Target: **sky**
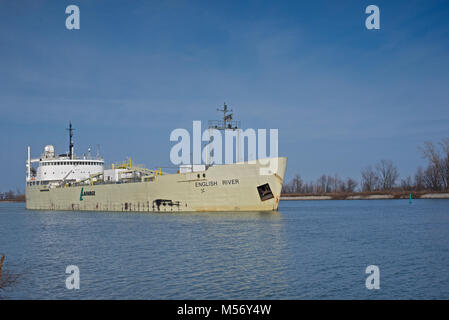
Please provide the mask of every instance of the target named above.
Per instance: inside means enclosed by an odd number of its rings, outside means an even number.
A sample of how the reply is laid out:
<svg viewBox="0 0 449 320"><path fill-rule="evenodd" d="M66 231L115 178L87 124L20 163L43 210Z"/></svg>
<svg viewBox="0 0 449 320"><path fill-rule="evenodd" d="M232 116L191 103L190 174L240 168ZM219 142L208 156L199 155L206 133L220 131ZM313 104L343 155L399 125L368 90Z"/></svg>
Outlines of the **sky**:
<svg viewBox="0 0 449 320"><path fill-rule="evenodd" d="M287 180L299 173L306 180L316 180L322 173L360 179L360 170L385 158L393 161L402 177L413 175L417 167L426 164L418 148L426 141L436 142L449 136L449 2L444 1L95 1L0 0L0 163L1 167L0 192L18 188L24 190L26 147L31 146L32 157L38 157L47 143L54 145L57 153L68 152L67 126L71 120L75 128L75 151L79 156L91 146L95 154L98 146L107 163L122 161L128 157L148 167L170 166L171 132L178 127L192 131L192 121L218 119L220 115L216 110L226 102L244 128L279 129L279 155L288 157ZM365 8L372 3L380 8L380 30L367 30ZM80 30L67 30L65 9L72 3L80 8Z"/></svg>

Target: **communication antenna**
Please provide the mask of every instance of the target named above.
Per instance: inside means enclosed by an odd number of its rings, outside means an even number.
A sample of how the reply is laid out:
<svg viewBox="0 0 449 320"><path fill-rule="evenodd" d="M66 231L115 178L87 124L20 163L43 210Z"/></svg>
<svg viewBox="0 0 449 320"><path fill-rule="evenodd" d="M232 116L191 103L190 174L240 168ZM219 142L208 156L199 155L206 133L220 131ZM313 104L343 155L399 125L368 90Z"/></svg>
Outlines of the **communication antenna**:
<svg viewBox="0 0 449 320"><path fill-rule="evenodd" d="M233 121L233 110L228 108L227 104L224 101L223 109L216 108L218 112L223 112L223 120L208 120L209 136L209 143L207 147L212 143L212 130L215 129L224 131L228 130L237 131L237 162L241 161L240 160L240 121ZM212 150L208 150L206 153L207 158L206 161L206 166L210 165L210 159L212 159Z"/></svg>
<svg viewBox="0 0 449 320"><path fill-rule="evenodd" d="M217 107L217 111L222 112L223 112L223 125L220 129L220 127L215 128L220 130L233 129L231 124L228 129L228 127L226 124L228 123L226 122L231 122L233 118L233 113L232 115L233 110L232 109L228 109L228 107L224 101L224 105L222 110L218 108Z"/></svg>

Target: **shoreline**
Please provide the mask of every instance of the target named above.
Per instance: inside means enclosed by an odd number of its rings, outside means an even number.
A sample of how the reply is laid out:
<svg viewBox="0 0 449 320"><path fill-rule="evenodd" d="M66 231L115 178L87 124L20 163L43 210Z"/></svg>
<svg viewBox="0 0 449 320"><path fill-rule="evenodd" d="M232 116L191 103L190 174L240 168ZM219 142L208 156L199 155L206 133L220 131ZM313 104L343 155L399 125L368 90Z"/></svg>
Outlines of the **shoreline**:
<svg viewBox="0 0 449 320"><path fill-rule="evenodd" d="M412 199L449 199L449 192L392 192L390 193L352 193L348 194L344 193L326 194L281 194L280 200L338 200L375 200L398 199L409 199L410 195Z"/></svg>

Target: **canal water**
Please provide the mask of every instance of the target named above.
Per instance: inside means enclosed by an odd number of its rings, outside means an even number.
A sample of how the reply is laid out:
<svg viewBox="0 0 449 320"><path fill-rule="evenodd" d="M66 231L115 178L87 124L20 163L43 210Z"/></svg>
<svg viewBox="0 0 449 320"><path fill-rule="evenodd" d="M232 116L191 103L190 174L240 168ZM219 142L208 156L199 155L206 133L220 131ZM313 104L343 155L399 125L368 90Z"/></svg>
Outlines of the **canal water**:
<svg viewBox="0 0 449 320"><path fill-rule="evenodd" d="M449 200L414 200L412 204L403 200L281 201L279 212L217 213L176 213L168 214L144 213L27 211L22 203L0 203L0 252L6 254L3 275L16 280L0 292L0 299L449 299ZM66 267L74 264L79 270L80 290L66 288ZM369 265L377 266L379 271L379 289L367 289L366 280L370 275L365 272Z"/></svg>

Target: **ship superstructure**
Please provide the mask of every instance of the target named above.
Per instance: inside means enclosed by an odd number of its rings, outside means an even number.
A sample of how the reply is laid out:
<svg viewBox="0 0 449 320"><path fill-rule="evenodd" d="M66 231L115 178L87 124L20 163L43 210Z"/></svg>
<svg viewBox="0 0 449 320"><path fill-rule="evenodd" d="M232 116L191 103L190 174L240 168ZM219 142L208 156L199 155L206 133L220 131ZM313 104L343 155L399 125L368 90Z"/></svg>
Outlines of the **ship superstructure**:
<svg viewBox="0 0 449 320"><path fill-rule="evenodd" d="M30 147L28 147L28 158L26 166L27 170L27 186L43 185L51 187L63 186L64 185L69 186L73 184L88 180L92 177L97 177L104 173L104 160L98 155L95 157L91 156L90 147L87 154L81 157L77 157L74 152L73 133L73 128L70 122L69 129L69 149L68 153L56 155L54 145L46 145L43 152L39 158L31 159L30 154ZM37 170L33 167L32 163L38 163Z"/></svg>
<svg viewBox="0 0 449 320"><path fill-rule="evenodd" d="M286 158L280 157L221 165L213 165L207 161L205 165L181 165L177 173L169 174L159 169L148 169L142 166L134 165L131 160L105 168L104 159L97 155L93 157L89 149L87 154L79 157L74 153L73 128L70 122L69 129L69 152L57 155L52 145L45 146L43 154L39 158L31 159L29 146L28 149L26 191L26 208L31 209L58 210L144 211L151 212L195 211L232 211L277 210L286 166ZM228 130L239 130L240 123L232 120L232 115L225 104L223 111L224 117L221 121L209 122L209 129ZM266 169L267 160L269 160L272 171ZM266 175L259 173L265 168ZM37 163L37 170L32 166Z"/></svg>

